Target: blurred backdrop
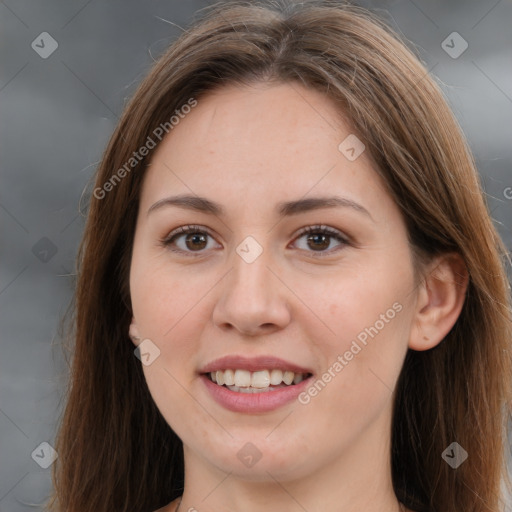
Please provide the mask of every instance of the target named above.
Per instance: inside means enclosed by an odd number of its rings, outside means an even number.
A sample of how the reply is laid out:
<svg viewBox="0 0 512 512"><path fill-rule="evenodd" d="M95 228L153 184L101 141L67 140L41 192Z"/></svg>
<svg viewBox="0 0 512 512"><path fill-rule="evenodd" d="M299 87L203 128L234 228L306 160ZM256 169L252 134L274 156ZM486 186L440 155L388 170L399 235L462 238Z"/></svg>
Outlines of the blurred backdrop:
<svg viewBox="0 0 512 512"><path fill-rule="evenodd" d="M0 141L1 147L0 230L0 512L36 511L51 489L52 447L67 377L59 336L59 323L71 299L74 282L74 260L84 225L84 214L92 175L126 101L162 51L178 36L197 10L208 5L207 0L80 0L35 2L27 0L1 0L0 5ZM480 171L492 216L508 248L512 248L512 137L512 2L508 0L394 0L356 3L376 11L406 38L432 74L437 77L471 145Z"/></svg>

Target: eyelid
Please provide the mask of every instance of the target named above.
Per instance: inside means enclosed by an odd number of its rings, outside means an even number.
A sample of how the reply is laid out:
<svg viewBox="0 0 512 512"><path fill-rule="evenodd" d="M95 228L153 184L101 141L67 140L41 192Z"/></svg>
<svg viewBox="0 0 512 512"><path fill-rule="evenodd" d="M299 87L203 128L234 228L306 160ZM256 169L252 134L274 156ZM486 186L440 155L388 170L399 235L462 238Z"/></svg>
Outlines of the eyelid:
<svg viewBox="0 0 512 512"><path fill-rule="evenodd" d="M180 226L172 231L164 237L164 240L167 241L171 239L175 236L179 234L187 234L190 232L204 232L208 234L213 237L212 231L208 228L204 226L191 224Z"/></svg>
<svg viewBox="0 0 512 512"><path fill-rule="evenodd" d="M314 225L309 225L299 229L293 236L295 241L296 238L308 233L312 233L323 232L332 236L340 238L343 242L350 243L350 237L341 231L337 229L327 225L323 224L316 224Z"/></svg>

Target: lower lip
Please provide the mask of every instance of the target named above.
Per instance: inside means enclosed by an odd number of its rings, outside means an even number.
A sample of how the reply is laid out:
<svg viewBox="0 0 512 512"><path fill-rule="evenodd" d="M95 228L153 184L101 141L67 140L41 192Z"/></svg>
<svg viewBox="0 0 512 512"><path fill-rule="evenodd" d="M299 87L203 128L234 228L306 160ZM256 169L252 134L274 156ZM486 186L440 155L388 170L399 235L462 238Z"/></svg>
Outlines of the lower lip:
<svg viewBox="0 0 512 512"><path fill-rule="evenodd" d="M225 408L233 412L250 413L268 412L276 409L296 399L299 394L307 388L313 376L311 376L297 384L281 388L273 391L254 393L243 393L229 390L227 387L219 385L213 382L205 375L200 375L201 379L215 401Z"/></svg>

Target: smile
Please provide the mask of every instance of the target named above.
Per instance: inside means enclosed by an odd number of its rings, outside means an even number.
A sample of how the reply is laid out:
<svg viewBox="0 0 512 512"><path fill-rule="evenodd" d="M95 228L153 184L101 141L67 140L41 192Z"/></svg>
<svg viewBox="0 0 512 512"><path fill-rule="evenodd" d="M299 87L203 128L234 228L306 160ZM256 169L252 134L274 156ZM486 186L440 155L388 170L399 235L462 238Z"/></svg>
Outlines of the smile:
<svg viewBox="0 0 512 512"><path fill-rule="evenodd" d="M207 376L213 382L220 386L224 386L232 391L244 393L257 393L273 391L281 388L300 383L312 374L279 370L281 369L264 370L252 372L241 369L227 369L208 373Z"/></svg>
<svg viewBox="0 0 512 512"><path fill-rule="evenodd" d="M309 386L313 378L312 374L296 374L292 372L261 370L254 372L250 372L246 370L229 370L217 371L199 375L206 389L207 395L223 408L233 412L251 414L270 412L297 400L299 395ZM251 385L237 386L236 381L245 384L251 383L255 373L255 383L261 385L265 384L265 387L255 387ZM229 382L234 382L234 384L219 383L226 374ZM280 383L276 385L272 384L271 378L272 372L276 383L279 376ZM231 376L233 380L229 380Z"/></svg>

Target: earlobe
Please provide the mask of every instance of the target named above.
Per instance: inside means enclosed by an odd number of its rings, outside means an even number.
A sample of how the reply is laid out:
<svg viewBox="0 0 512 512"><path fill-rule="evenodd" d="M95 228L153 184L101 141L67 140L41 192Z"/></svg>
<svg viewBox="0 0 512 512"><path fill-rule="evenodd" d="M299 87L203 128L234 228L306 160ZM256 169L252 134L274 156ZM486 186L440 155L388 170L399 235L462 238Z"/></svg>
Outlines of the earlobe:
<svg viewBox="0 0 512 512"><path fill-rule="evenodd" d="M436 258L430 266L430 270L425 276L419 290L417 304L409 341L409 348L419 351L427 350L439 344L454 326L462 310L468 285L469 278L466 266L461 256L455 253L447 253Z"/></svg>
<svg viewBox="0 0 512 512"><path fill-rule="evenodd" d="M131 323L129 329L129 336L135 346L138 346L141 339L134 317L132 317Z"/></svg>

